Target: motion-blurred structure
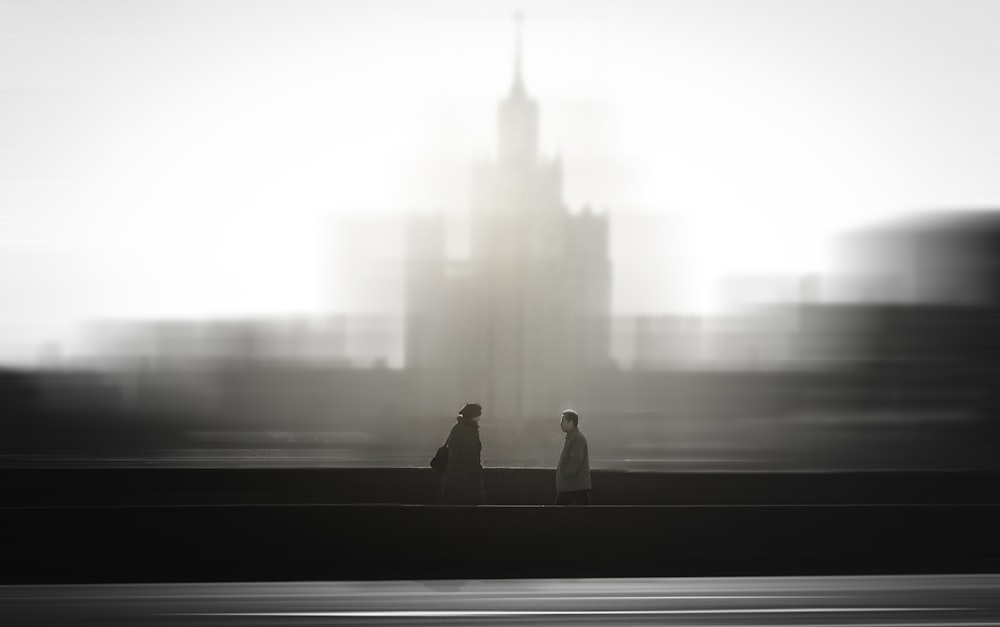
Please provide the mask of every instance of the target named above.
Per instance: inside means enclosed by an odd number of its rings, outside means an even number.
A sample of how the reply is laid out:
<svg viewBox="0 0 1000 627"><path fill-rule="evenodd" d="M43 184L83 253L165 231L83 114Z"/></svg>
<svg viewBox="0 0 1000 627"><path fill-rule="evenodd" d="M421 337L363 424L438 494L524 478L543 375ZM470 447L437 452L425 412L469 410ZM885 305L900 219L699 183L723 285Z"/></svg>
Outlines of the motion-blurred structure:
<svg viewBox="0 0 1000 627"><path fill-rule="evenodd" d="M544 160L539 153L539 105L528 94L521 74L521 42L518 36L513 80L507 97L499 106L497 120L497 153L495 161L477 164L473 175L472 198L471 258L466 262L447 261L442 220L414 218L407 234L409 249L406 280L406 368L421 375L421 394L412 398L411 409L421 416L441 411L424 400L467 397L482 399L495 419L516 422L555 414L573 399L573 379L587 371L607 371L610 364L611 287L607 215L596 215L588 208L570 215L563 200L561 160Z"/></svg>
<svg viewBox="0 0 1000 627"><path fill-rule="evenodd" d="M393 326L385 319L333 315L321 320L248 320L119 324L98 330L104 359L88 373L64 368L2 374L2 452L14 464L72 453L110 460L135 456L151 460L167 451L199 450L210 456L241 452L253 463L267 461L269 451L311 452L316 464L423 465L447 427L452 413L468 399L485 404L484 437L488 464L512 466L551 465L560 409L576 407L593 448L595 465L611 468L994 468L1000 418L995 392L1000 330L997 318L1000 221L994 213L933 217L855 235L843 247L852 273L841 281L846 294L827 300L823 276L800 284L794 297L773 299L715 318L669 315L619 319L612 316L608 216L585 208L572 214L562 197L562 162L539 155L539 112L523 81L518 38L513 82L497 113L497 157L474 168L469 259L455 260L446 255L446 224L442 216L411 216L406 225L404 367L394 369L379 357L359 364L347 355L352 342L376 347ZM635 348L631 365L615 362L612 345L625 328Z"/></svg>

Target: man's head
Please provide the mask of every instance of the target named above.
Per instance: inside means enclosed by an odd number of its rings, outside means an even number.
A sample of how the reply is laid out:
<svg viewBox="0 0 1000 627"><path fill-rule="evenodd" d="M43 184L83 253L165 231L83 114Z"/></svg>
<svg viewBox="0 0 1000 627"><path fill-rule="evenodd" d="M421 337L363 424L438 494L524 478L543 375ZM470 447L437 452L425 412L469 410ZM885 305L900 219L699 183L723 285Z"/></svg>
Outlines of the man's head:
<svg viewBox="0 0 1000 627"><path fill-rule="evenodd" d="M477 422L482 414L482 408L480 404L476 403L468 403L459 411L459 416Z"/></svg>
<svg viewBox="0 0 1000 627"><path fill-rule="evenodd" d="M574 410L568 410L562 411L562 416L560 425L563 432L568 432L578 428L579 416Z"/></svg>

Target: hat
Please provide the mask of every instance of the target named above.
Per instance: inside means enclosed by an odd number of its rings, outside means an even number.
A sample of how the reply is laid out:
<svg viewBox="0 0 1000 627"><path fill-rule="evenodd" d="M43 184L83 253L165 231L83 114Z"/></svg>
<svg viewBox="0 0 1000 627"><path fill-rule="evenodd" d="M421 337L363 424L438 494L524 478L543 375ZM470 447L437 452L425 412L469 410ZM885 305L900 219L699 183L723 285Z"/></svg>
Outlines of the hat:
<svg viewBox="0 0 1000 627"><path fill-rule="evenodd" d="M468 403L460 410L459 415L464 417L469 418L477 417L482 415L482 408L480 404L476 403Z"/></svg>

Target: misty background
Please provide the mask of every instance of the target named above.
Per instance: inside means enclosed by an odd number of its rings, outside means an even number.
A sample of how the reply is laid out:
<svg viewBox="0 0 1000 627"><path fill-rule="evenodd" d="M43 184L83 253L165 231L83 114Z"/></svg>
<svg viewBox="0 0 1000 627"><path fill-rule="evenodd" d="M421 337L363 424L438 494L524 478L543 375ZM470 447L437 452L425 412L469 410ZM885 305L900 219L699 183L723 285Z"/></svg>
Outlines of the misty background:
<svg viewBox="0 0 1000 627"><path fill-rule="evenodd" d="M1000 10L992 2L632 2L2 2L0 11L0 360L14 372L8 390L31 416L89 415L97 425L139 412L164 431L135 432L107 427L120 440L158 439L176 450L276 450L286 445L337 452L321 462L423 463L449 416L468 399L496 400L493 462L544 465L551 456L550 418L566 405L579 408L604 465L701 460L714 463L874 464L904 429L917 444L884 463L914 466L978 463L992 453L996 239L1000 154ZM413 299L439 270L445 286L497 270L476 255L475 172L499 158L498 105L512 89L519 31L524 88L538 107L538 158L559 165L557 208L570 224L607 221L585 253L598 260L595 304L582 306L598 348L580 361L541 346L537 362L495 359L476 322L488 319L444 305L421 311L432 332L415 332ZM413 224L425 224L444 255L423 279L415 280ZM549 294L571 284L553 281L530 288L506 276L491 294ZM521 320L540 338L564 327L549 309ZM56 438L16 411L27 451ZM64 452L84 448L86 420L59 432ZM430 360L415 361L407 341L438 337L447 350L423 349ZM502 349L506 332L530 346L533 334L501 326L490 335ZM25 369L45 375L20 384ZM445 323L447 312L471 325Z"/></svg>
<svg viewBox="0 0 1000 627"><path fill-rule="evenodd" d="M566 203L576 212L586 203L612 216L613 306L616 313L720 310L720 280L734 274L801 275L832 272L830 234L888 216L928 209L987 208L996 205L1000 92L996 81L998 9L990 2L477 2L85 2L40 2L0 4L0 133L0 268L0 346L5 361L32 363L44 351L81 352L80 326L96 320L271 316L349 312L400 314L401 235L391 226L352 227L409 212L446 211L460 224L467 213L470 162L493 152L493 111L510 78L514 11L525 12L525 81L541 107L541 148L564 161ZM456 236L451 252L461 258L468 246ZM402 364L398 347L389 361Z"/></svg>

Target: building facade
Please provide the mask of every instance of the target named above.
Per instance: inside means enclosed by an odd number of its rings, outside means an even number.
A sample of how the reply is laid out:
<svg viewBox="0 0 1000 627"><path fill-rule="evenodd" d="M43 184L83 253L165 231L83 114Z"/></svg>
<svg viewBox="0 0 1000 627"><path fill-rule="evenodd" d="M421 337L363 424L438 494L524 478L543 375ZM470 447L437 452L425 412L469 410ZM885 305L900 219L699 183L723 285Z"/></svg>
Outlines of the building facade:
<svg viewBox="0 0 1000 627"><path fill-rule="evenodd" d="M438 216L411 217L407 228L406 317L405 368L423 372L453 372L474 376L479 383L471 393L488 405L493 415L517 418L548 414L572 402L574 381L579 373L610 368L611 269L608 251L608 219L586 208L573 215L563 199L561 159L543 157L539 149L539 108L525 88L521 70L521 44L518 36L513 80L509 92L497 109L496 157L473 167L469 259L461 261L448 260L445 253L445 222Z"/></svg>

